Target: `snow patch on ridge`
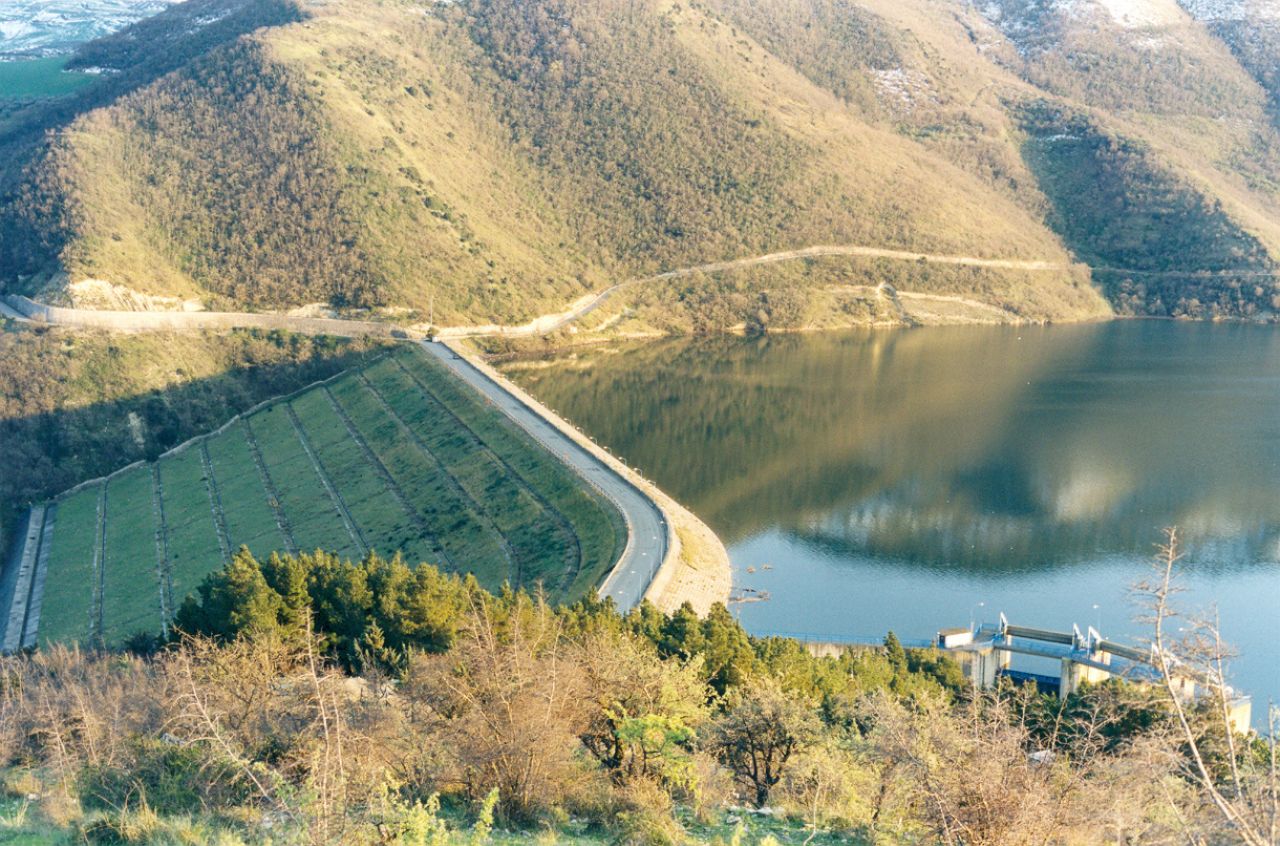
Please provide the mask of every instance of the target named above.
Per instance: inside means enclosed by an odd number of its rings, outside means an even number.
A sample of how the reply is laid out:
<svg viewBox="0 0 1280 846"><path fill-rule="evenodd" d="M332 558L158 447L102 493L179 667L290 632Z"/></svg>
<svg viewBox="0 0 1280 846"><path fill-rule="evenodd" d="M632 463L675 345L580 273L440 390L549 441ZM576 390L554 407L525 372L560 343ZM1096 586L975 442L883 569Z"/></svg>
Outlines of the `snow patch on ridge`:
<svg viewBox="0 0 1280 846"><path fill-rule="evenodd" d="M1184 23L1185 19L1181 10L1174 0L1093 0L1093 4L1103 9L1110 17L1113 23L1127 29L1141 29L1174 26Z"/></svg>
<svg viewBox="0 0 1280 846"><path fill-rule="evenodd" d="M0 60L7 58L48 56L71 52L82 43L119 30L132 23L160 12L179 0L0 0Z"/></svg>
<svg viewBox="0 0 1280 846"><path fill-rule="evenodd" d="M915 70L899 68L872 70L871 75L881 96L895 105L910 109L924 102L937 102L933 91L929 77L925 74Z"/></svg>
<svg viewBox="0 0 1280 846"><path fill-rule="evenodd" d="M1280 0L1181 0L1183 6L1192 17L1202 22L1227 21L1280 21Z"/></svg>
<svg viewBox="0 0 1280 846"><path fill-rule="evenodd" d="M982 15L1008 38L1023 56L1030 57L1045 49L1051 49L1069 33L1080 30L1112 31L1135 49L1158 51L1179 40L1178 31L1194 23L1177 0L983 0L978 7ZM1246 2L1250 0L1186 0L1201 3ZM1251 0L1256 2L1280 4L1280 0Z"/></svg>

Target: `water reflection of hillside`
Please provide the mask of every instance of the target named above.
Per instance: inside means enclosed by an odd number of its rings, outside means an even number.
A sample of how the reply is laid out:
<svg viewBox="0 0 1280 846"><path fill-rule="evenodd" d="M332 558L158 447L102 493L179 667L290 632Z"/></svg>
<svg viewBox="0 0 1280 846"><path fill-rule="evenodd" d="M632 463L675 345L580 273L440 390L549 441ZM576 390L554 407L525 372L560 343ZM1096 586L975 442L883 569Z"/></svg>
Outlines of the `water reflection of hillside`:
<svg viewBox="0 0 1280 846"><path fill-rule="evenodd" d="M1150 553L1156 532L1146 529L1147 521L1141 518L1123 523L1045 521L1018 515L977 515L942 510L930 514L879 499L832 515L821 524L788 530L794 538L829 560L863 560L868 557L917 569L924 568L949 574L963 572L989 577L1019 577L1060 567L1087 566L1127 554L1143 557ZM1233 525L1230 530L1183 532L1188 554L1183 565L1201 575L1224 575L1256 567L1259 562L1280 562L1280 524L1258 521L1251 525Z"/></svg>
<svg viewBox="0 0 1280 846"><path fill-rule="evenodd" d="M905 559L926 566L964 566L1015 572L1121 552L1147 553L1161 525L1182 524L1200 548L1203 566L1280 559L1280 333L1260 327L1149 323L1048 328L944 329L757 339L712 339L642 345L619 353L595 352L519 378L697 510L731 543L775 527L834 553Z"/></svg>

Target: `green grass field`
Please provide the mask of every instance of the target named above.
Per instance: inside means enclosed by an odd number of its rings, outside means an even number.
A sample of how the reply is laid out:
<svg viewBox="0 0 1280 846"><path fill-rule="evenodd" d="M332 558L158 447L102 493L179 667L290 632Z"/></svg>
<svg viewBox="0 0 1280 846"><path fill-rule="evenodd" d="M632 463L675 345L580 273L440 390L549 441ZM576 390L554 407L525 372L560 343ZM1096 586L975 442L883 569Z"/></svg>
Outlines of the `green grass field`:
<svg viewBox="0 0 1280 846"><path fill-rule="evenodd" d="M458 483L474 501L483 503L493 525L510 541L512 552L522 573L536 573L551 587L560 587L561 574L557 570L576 566L576 554L566 563L566 552L571 553L575 538L558 531L561 514L545 507L528 490L520 476L506 468L478 437L393 362L388 361L370 368L366 375L369 387L402 419L408 421L432 441Z"/></svg>
<svg viewBox="0 0 1280 846"><path fill-rule="evenodd" d="M85 639L89 634L95 594L94 556L98 538L98 505L101 486L92 484L59 503L55 518L63 525L77 527L74 531L57 531L52 539L49 562L49 573L45 582L38 633L43 643Z"/></svg>
<svg viewBox="0 0 1280 846"><path fill-rule="evenodd" d="M407 346L359 371L266 407L245 420L161 458L156 466L138 466L59 500L39 632L41 642L85 641L99 631L106 644L115 646L137 632L156 632L207 574L222 566L226 552L246 546L258 557L277 551L324 549L355 558L368 549L475 575L490 590L508 582L527 588L542 583L554 599L574 599L587 593L601 580L625 543L625 526L616 510L555 458L416 347Z"/></svg>
<svg viewBox="0 0 1280 846"><path fill-rule="evenodd" d="M179 598L194 590L208 569L209 549L217 546L215 526L199 450L189 448L160 463L160 472L165 510L170 579L175 597Z"/></svg>
<svg viewBox="0 0 1280 846"><path fill-rule="evenodd" d="M344 526L333 502L325 490L313 464L301 444L284 406L276 405L254 416L249 423L280 495L280 507L289 516L296 540L302 549L325 549L349 556L359 555L359 547Z"/></svg>
<svg viewBox="0 0 1280 846"><path fill-rule="evenodd" d="M581 545L579 561L564 592L568 596L584 595L599 582L620 553L626 538L626 530L620 513L593 490L583 485L571 470L528 439L519 428L501 414L496 414L475 394L447 375L442 364L402 350L395 355L401 370L426 394L430 394L494 453L505 461L511 474L519 477L571 526Z"/></svg>
<svg viewBox="0 0 1280 846"><path fill-rule="evenodd" d="M162 624L155 539L157 527L153 502L153 483L149 467L137 467L110 480L107 486L107 499L101 605L102 635L106 643L118 643L135 632L158 630Z"/></svg>
<svg viewBox="0 0 1280 846"><path fill-rule="evenodd" d="M271 551L284 550L287 546L264 490L262 480L253 458L242 426L233 426L222 434L208 441L209 453L232 550L246 545L255 555L269 555Z"/></svg>
<svg viewBox="0 0 1280 846"><path fill-rule="evenodd" d="M68 72L63 70L70 56L56 56L47 58L24 60L0 61L0 99L19 99L56 96L69 93L90 83L95 78L88 74Z"/></svg>

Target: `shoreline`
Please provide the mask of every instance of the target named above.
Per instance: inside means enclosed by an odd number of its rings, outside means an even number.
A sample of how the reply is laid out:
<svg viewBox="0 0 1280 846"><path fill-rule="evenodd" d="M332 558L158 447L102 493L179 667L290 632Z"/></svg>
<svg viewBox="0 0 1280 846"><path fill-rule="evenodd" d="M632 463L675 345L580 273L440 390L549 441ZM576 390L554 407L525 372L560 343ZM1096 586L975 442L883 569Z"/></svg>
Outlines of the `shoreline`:
<svg viewBox="0 0 1280 846"><path fill-rule="evenodd" d="M571 440L648 499L664 515L668 536L666 553L643 594L643 598L665 612L674 611L687 601L702 616L717 602L727 604L732 590L732 572L727 550L712 530L695 515L647 479L615 457L466 347L457 338L439 342L442 346L465 359L469 364L563 435ZM621 563L621 559L610 572L611 577Z"/></svg>
<svg viewBox="0 0 1280 846"><path fill-rule="evenodd" d="M1280 318L1262 319L1238 317L1197 318L1155 315L1109 315L1071 320L1024 320L1016 322L911 324L896 322L851 323L839 325L786 328L757 332L733 329L707 333L666 333L660 331L614 335L592 335L536 349L481 353L487 363L502 365L513 363L534 362L573 351L603 347L616 344L669 341L682 339L727 337L740 338L756 338L818 335L825 333L912 331L946 328L969 328L980 329L1063 326L1135 322L1168 322L1186 324L1231 325L1280 328ZM472 341L484 341L498 336L479 336L466 339ZM522 338L523 343L536 339Z"/></svg>

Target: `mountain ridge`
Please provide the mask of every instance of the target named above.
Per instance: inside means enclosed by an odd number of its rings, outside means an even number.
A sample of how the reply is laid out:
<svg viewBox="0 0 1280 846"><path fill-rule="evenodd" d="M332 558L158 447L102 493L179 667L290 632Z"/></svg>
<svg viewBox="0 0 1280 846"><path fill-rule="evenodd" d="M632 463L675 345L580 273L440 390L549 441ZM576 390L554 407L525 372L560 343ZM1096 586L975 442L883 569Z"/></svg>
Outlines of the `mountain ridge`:
<svg viewBox="0 0 1280 846"><path fill-rule="evenodd" d="M242 0L195 0L82 49L72 64L121 65L117 79L154 60L139 44L163 42L169 55L194 54L121 94L100 94L37 141L16 142L31 110L0 122L0 146L27 150L27 166L0 179L0 274L9 290L76 302L74 283L92 280L219 309L295 307L315 302L450 324L524 322L626 278L825 243L1097 267L1091 287L1064 271L1029 283L992 268L978 287L956 291L953 278L923 273L920 293L965 294L1032 320L1071 320L1120 313L1266 317L1280 305L1271 274L1280 251L1280 187L1268 180L1277 137L1266 90L1207 26L1234 11L1200 4L1195 16L1164 0L1127 4L1174 11L1190 75L1189 108L1171 108L1163 89L1129 58L1081 73L1081 57L1138 55L1128 36L1169 27L1111 25L1105 5L994 0L981 8L949 0L710 0L700 3L477 0L456 4L376 4L366 0L289 4L263 26L253 26ZM842 278L812 278L786 292L812 301L821 287L887 282L875 268L849 266ZM781 283L763 274L757 294L734 301L733 324L770 310ZM1037 14L1035 51L1053 77L1037 77L1007 21ZM192 45L191 20L244 20L239 32ZM1048 149L1042 140L1084 131L1078 149ZM1158 285L1137 275L1182 270Z"/></svg>

